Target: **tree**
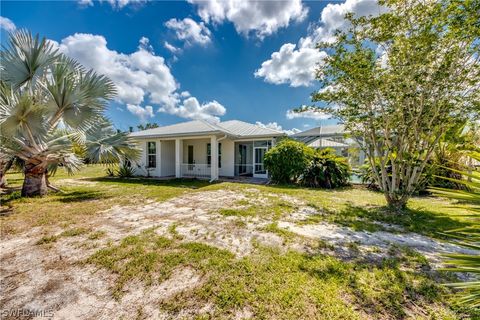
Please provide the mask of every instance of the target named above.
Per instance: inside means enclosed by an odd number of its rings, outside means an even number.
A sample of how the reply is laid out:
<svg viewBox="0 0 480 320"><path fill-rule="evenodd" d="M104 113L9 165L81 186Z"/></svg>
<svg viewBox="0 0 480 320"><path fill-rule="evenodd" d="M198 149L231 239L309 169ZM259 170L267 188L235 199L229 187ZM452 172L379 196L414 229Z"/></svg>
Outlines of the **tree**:
<svg viewBox="0 0 480 320"><path fill-rule="evenodd" d="M338 31L334 43L321 43L317 46L330 54L316 71L322 89L312 95L313 102L326 102L326 107L311 106L319 110L330 112L343 121L346 128L364 149L377 183L384 193L388 205L396 210L401 210L415 191L426 166L444 134L453 127L478 114L480 107L479 61L480 29L479 18L480 2L455 0L425 1L383 0L379 4L387 9L377 17L354 17L350 13L346 17L352 25L345 31ZM374 165L377 158L379 162L379 169ZM391 172L386 170L391 165Z"/></svg>
<svg viewBox="0 0 480 320"><path fill-rule="evenodd" d="M53 174L60 165L71 173L78 169L82 163L75 151L80 149L96 162L117 162L123 157L136 158L139 152L129 139L127 133L116 133L111 124L103 115L109 100L115 96L115 85L107 78L83 67L75 61L58 52L52 43L44 39L40 40L38 35L34 37L27 31L21 30L10 35L8 45L3 47L0 53L0 69L2 70L0 80L0 153L12 157L22 160L25 175L21 196L46 195L48 185L48 174Z"/></svg>
<svg viewBox="0 0 480 320"><path fill-rule="evenodd" d="M144 124L141 124L137 125L137 128L140 130L145 130L150 129L157 128L160 126L156 123L148 123Z"/></svg>

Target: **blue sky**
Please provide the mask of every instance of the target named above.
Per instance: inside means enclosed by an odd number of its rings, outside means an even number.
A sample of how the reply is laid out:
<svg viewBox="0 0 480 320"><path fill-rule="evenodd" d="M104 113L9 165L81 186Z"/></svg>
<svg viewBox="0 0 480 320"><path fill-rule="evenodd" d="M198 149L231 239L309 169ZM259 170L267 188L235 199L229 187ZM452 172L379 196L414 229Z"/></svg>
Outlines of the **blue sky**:
<svg viewBox="0 0 480 320"><path fill-rule="evenodd" d="M377 6L374 0L350 0L343 2L305 1L298 0L269 2L197 0L183 1L148 1L114 0L99 2L82 0L76 1L31 2L27 1L1 1L1 42L5 44L6 30L26 28L56 42L62 52L75 58L83 64L109 76L121 90L119 96L109 107L108 114L118 128L125 130L142 122L154 122L164 125L198 118L216 120L237 119L254 123L258 121L266 125L286 130L294 128L302 130L312 126L333 121L321 119L317 114L307 114L301 118L287 117L288 110L310 103L310 94L320 86L313 79L313 69L325 54L313 48L316 41L328 39L336 28L343 27L342 17L347 10L362 13L369 12Z"/></svg>

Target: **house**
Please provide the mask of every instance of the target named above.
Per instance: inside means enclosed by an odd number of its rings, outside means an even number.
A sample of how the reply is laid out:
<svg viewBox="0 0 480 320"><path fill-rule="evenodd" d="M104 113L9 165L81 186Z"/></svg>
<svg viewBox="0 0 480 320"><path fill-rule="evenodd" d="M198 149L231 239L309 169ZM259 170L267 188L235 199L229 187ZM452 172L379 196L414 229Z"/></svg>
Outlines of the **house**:
<svg viewBox="0 0 480 320"><path fill-rule="evenodd" d="M291 135L290 137L307 145L313 148L319 149L326 148L333 148L337 154L348 158L351 165L354 166L362 165L365 159L365 155L363 151L355 140L348 137L348 132L345 131L344 125L340 124L321 126Z"/></svg>
<svg viewBox="0 0 480 320"><path fill-rule="evenodd" d="M264 166L263 159L265 154L276 142L278 138L284 136L283 132L236 120L214 123L203 120L195 120L131 133L130 137L137 141L142 150L141 160L131 164L135 169L135 174L142 176L167 177L191 177L215 180L222 176L228 177L247 176L258 178L268 178L268 173Z"/></svg>

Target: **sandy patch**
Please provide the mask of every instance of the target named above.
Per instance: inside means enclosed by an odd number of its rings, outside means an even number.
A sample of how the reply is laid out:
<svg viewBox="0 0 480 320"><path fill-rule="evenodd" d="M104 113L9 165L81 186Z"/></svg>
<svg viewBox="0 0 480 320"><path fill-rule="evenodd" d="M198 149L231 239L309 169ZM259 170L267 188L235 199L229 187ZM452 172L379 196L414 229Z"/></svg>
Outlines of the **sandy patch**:
<svg viewBox="0 0 480 320"><path fill-rule="evenodd" d="M160 203L152 201L142 206L116 206L106 212L103 217L105 221L96 229L106 232L110 238L118 240L124 237L126 233L135 234L150 228L155 228L156 232L162 235L168 234L173 224L177 233L186 241L198 241L224 249L227 249L239 256L243 256L250 253L253 248L252 239L267 245L281 245L282 239L275 234L257 231L258 223L246 223L241 229L234 224L238 217L225 217L214 213L220 208L234 208L237 201L247 199L243 193L225 190L203 192L191 193Z"/></svg>
<svg viewBox="0 0 480 320"><path fill-rule="evenodd" d="M404 233L394 233L383 231L374 232L360 231L355 231L349 228L340 226L330 223L324 222L316 224L304 225L300 225L290 222L283 221L278 224L280 228L283 228L302 236L324 240L333 245L343 247L348 243L354 242L368 250L372 247L382 248L384 253L393 245L406 246L411 248L426 256L429 261L435 264L439 263L441 259L441 255L445 253L469 253L471 254L478 253L478 251L467 249L453 244L430 238L425 236L410 232Z"/></svg>
<svg viewBox="0 0 480 320"><path fill-rule="evenodd" d="M79 179L70 179L66 178L68 179L62 179L58 180L53 184L58 185L77 186L93 186L97 185L97 182L95 181L91 181Z"/></svg>

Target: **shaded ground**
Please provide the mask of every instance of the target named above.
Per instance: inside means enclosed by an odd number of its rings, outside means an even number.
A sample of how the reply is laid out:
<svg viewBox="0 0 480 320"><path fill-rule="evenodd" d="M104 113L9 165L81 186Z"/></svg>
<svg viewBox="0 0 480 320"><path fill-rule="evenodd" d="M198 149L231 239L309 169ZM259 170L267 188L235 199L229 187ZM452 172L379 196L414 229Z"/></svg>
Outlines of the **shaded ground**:
<svg viewBox="0 0 480 320"><path fill-rule="evenodd" d="M465 252L461 248L425 235L405 231L414 227L404 224L396 225L382 221L369 221L366 228L335 222L332 216L335 206L324 207L313 201L309 190L295 195L296 190L244 185L206 185L175 182L165 185L156 185L147 181L126 186L110 179L57 179L57 185L74 185L66 193L43 203L44 208L30 214L15 198L6 202L12 212L3 220L0 252L1 310L51 310L55 319L139 319L214 318L287 318L377 319L420 318L455 319L475 316L471 311L454 308L447 303L445 289L435 284L444 277L435 271L439 263L439 254L446 252ZM26 206L43 199L27 200ZM332 199L341 194L330 194Z"/></svg>

